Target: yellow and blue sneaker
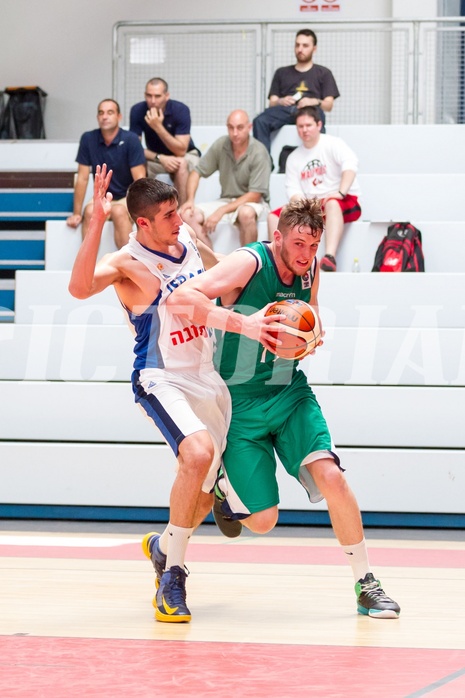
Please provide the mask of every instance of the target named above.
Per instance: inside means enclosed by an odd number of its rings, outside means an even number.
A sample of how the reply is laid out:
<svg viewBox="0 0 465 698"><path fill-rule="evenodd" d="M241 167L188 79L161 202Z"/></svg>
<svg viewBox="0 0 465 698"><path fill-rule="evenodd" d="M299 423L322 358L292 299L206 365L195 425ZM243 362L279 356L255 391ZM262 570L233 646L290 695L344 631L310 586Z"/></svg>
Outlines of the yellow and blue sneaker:
<svg viewBox="0 0 465 698"><path fill-rule="evenodd" d="M392 618L398 618L401 610L398 604L386 595L381 586L380 581L375 579L372 573L367 573L365 577L359 580L355 585L355 590L357 597L357 610L359 614L366 615L375 618L387 619Z"/></svg>
<svg viewBox="0 0 465 698"><path fill-rule="evenodd" d="M142 549L146 557L151 560L156 573L155 585L157 590L159 588L160 582L166 567L166 555L160 551L158 543L160 536L157 532L150 532L143 537L142 544ZM155 597L152 604L156 606Z"/></svg>
<svg viewBox="0 0 465 698"><path fill-rule="evenodd" d="M156 594L155 616L156 620L163 622L190 622L191 618L191 614L186 604L186 592L185 585L187 574L185 570L178 566L173 566L165 571L161 578L159 587Z"/></svg>

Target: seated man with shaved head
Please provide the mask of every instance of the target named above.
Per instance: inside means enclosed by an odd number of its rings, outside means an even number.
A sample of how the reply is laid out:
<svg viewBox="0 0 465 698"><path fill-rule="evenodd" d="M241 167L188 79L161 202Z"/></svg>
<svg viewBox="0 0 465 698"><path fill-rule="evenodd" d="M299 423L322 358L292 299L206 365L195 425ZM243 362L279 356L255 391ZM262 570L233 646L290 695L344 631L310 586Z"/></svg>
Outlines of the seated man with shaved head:
<svg viewBox="0 0 465 698"><path fill-rule="evenodd" d="M219 222L223 220L238 226L240 237L240 244L244 245L257 240L257 221L261 219L265 220L269 209L269 182L271 171L270 157L265 147L250 134L252 126L246 112L242 110L234 110L227 118L228 135L221 137L214 142L190 174L187 183L187 199L179 211L183 220L193 228L200 239L211 247L210 233L214 232ZM218 170L221 187L221 198L216 201L195 204L195 196L201 177L208 177Z"/></svg>

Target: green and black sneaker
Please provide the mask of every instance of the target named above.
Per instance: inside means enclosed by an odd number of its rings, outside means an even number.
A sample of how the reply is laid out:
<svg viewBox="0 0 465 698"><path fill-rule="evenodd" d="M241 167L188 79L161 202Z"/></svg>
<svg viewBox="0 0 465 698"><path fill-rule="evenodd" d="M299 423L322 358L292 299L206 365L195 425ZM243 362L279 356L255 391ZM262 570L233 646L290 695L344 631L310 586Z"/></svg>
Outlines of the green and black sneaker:
<svg viewBox="0 0 465 698"><path fill-rule="evenodd" d="M374 618L387 619L398 618L401 610L398 604L386 595L381 586L380 581L375 579L372 573L367 573L365 577L359 580L355 585L355 590L357 597L357 610L359 614L366 615Z"/></svg>

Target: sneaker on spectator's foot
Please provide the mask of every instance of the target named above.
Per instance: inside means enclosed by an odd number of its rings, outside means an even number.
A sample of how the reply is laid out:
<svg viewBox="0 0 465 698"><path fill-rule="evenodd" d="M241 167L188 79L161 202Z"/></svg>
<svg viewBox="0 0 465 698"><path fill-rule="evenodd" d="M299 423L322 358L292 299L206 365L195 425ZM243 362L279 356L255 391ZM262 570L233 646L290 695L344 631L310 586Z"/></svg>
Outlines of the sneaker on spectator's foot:
<svg viewBox="0 0 465 698"><path fill-rule="evenodd" d="M163 622L189 622L191 619L191 614L186 604L186 592L185 585L187 574L185 570L178 566L173 566L165 571L160 581L160 585L157 591L156 596L155 616L156 620Z"/></svg>
<svg viewBox="0 0 465 698"><path fill-rule="evenodd" d="M320 261L320 267L323 271L334 272L336 271L336 261L333 255L325 254Z"/></svg>
<svg viewBox="0 0 465 698"><path fill-rule="evenodd" d="M161 578L165 570L166 564L166 555L161 552L158 543L160 535L154 532L150 532L143 537L142 544L142 548L146 557L151 560L156 573L155 585L158 590ZM154 607L155 605L155 598L154 600Z"/></svg>
<svg viewBox="0 0 465 698"><path fill-rule="evenodd" d="M398 618L401 610L398 604L386 595L381 586L380 581L375 579L372 573L367 573L365 577L359 580L355 585L355 590L357 597L357 610L359 614L366 615L375 618Z"/></svg>
<svg viewBox="0 0 465 698"><path fill-rule="evenodd" d="M220 499L215 490L214 497L214 503L212 511L215 522L221 532L227 537L231 538L238 537L242 531L242 523L238 520L234 520L223 513L222 508L223 500Z"/></svg>

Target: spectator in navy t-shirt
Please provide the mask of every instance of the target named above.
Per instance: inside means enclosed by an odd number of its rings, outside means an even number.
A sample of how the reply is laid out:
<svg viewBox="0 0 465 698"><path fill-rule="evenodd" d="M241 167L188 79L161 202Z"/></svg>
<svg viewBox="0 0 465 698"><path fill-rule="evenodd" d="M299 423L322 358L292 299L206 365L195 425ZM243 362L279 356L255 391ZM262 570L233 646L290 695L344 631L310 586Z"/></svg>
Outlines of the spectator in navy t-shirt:
<svg viewBox="0 0 465 698"><path fill-rule="evenodd" d="M99 128L85 133L81 136L77 157L78 171L75 183L73 213L67 220L67 225L75 229L82 223L82 239L86 235L93 208L93 201L88 202L82 213L90 172L95 176L96 166L105 164L113 171L109 191L113 196L111 212L108 219L113 221L115 245L120 248L127 243L133 226L126 205L126 193L129 186L133 181L146 176L145 156L139 139L131 132L121 129L119 125L122 117L118 103L111 99L106 99L98 104L97 117Z"/></svg>
<svg viewBox="0 0 465 698"><path fill-rule="evenodd" d="M190 109L181 102L170 99L167 82L161 78L157 77L150 79L145 88L145 101L135 104L130 110L130 130L140 137L145 136L145 153L148 175L154 177L163 173L168 173L178 191L180 206L186 201L186 188L188 175L199 161L200 152L195 146L190 135L191 125Z"/></svg>

